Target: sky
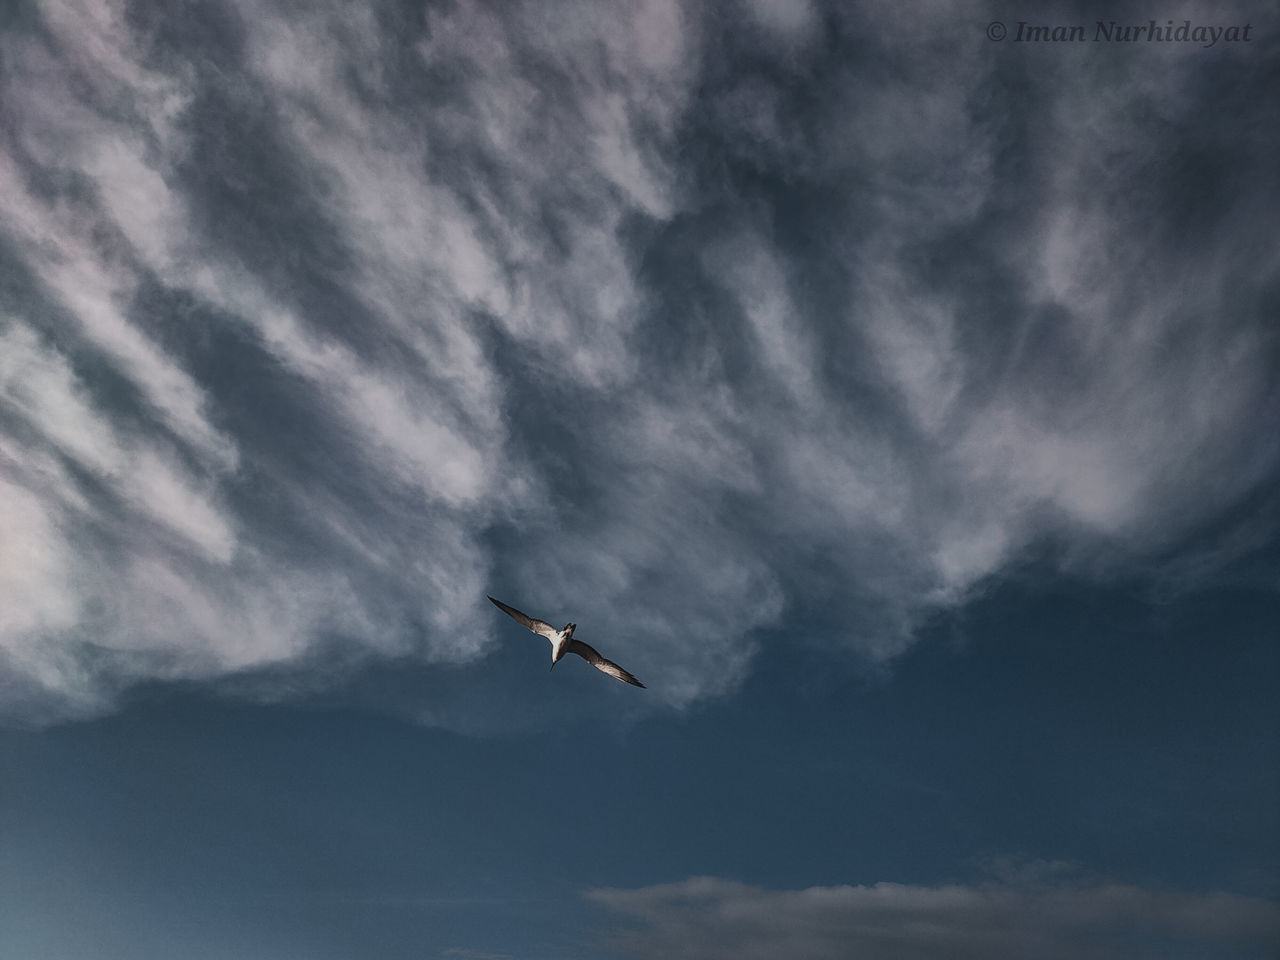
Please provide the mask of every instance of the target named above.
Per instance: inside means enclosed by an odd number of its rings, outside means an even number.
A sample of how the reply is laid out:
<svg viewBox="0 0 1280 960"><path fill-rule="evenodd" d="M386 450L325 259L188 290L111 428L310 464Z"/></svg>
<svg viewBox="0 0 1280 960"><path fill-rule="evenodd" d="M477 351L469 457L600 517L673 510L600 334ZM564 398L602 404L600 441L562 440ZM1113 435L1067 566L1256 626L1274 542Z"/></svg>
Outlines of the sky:
<svg viewBox="0 0 1280 960"><path fill-rule="evenodd" d="M1267 5L1174 3L1142 12L1119 42L1110 5L787 0L447 2L17 0L0 8L0 955L28 960L537 960L1271 958L1280 955L1280 115L1280 19ZM493 608L489 595L577 634L646 683L625 686L572 656L548 673L550 646ZM1022 40L1029 27L1078 27L1080 40Z"/></svg>

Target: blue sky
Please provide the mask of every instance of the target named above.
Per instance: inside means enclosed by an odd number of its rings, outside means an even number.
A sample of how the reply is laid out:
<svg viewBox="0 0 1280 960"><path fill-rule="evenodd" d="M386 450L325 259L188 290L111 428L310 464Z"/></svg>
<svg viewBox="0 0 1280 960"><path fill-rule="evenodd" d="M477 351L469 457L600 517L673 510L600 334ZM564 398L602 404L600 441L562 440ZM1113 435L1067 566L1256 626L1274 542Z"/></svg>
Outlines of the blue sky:
<svg viewBox="0 0 1280 960"><path fill-rule="evenodd" d="M261 0L182 4L49 1L7 6L0 29L0 954L26 958L398 958L1271 957L1280 946L1280 494L1280 270L1272 227L1280 202L1276 17L1243 4L1169 8L1156 19L1251 28L1249 42L1017 43L1015 7L769 2L275 4ZM486 594L577 632L648 685L634 690L572 658L548 674L548 645L493 609ZM1096 8L1036 6L1036 24L1092 26Z"/></svg>

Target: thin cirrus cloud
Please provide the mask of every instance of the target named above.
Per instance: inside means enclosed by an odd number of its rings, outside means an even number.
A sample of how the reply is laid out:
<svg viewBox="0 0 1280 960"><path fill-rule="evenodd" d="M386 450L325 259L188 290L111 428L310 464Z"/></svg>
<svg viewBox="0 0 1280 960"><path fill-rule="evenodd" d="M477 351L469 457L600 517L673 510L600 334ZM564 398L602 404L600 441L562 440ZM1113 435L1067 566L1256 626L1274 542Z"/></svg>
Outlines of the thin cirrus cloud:
<svg viewBox="0 0 1280 960"><path fill-rule="evenodd" d="M1194 894L1154 891L1123 884L1070 885L1056 882L1018 880L976 885L921 886L889 883L776 891L707 876L680 882L636 889L597 889L586 896L615 917L608 945L629 956L700 960L786 956L809 960L857 956L864 959L934 957L1046 960L1083 960L1089 958L1212 956L1238 958L1260 957L1280 939L1280 908L1267 900L1227 894Z"/></svg>
<svg viewBox="0 0 1280 960"><path fill-rule="evenodd" d="M1223 109L1241 53L1191 63L1173 54L1026 64L988 47L937 48L968 22L942 8L905 24L889 12L753 3L738 11L659 0L605 13L596 7L461 3L413 18L391 6L283 8L262 0L208 4L196 15L49 0L2 37L6 134L0 146L0 252L5 268L0 395L2 666L6 717L32 723L109 710L118 692L143 679L212 679L270 668L307 690L353 664L389 657L467 664L494 642L483 595L505 583L514 600L588 619L672 707L735 688L763 636L789 609L829 609L848 654L885 661L908 647L929 615L956 606L1039 544L1077 573L1233 557L1253 541L1214 524L1276 476L1276 343L1264 303L1278 265L1253 212L1275 202L1268 125L1248 122L1257 100Z"/></svg>

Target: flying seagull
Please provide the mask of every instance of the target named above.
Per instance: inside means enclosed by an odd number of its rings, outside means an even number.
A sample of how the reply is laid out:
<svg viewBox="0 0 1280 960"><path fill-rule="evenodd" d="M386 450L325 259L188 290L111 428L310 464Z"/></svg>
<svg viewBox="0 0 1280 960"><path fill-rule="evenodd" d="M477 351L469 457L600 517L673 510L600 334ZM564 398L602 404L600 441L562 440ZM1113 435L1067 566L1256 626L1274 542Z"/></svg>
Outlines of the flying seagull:
<svg viewBox="0 0 1280 960"><path fill-rule="evenodd" d="M515 620L533 632L546 638L552 643L552 668L567 653L577 654L599 670L629 684L642 688L646 686L629 672L602 656L591 646L572 637L577 624L569 623L560 631L544 621L531 618L520 611L488 596L492 603Z"/></svg>

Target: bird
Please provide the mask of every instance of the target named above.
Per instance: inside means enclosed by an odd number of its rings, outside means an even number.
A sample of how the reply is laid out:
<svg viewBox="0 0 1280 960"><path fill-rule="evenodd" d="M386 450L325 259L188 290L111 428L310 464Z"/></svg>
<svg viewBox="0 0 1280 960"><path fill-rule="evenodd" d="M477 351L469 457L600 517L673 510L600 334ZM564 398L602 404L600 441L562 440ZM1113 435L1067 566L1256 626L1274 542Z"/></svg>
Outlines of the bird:
<svg viewBox="0 0 1280 960"><path fill-rule="evenodd" d="M548 639L552 645L552 669L567 652L577 654L599 670L624 682L642 688L646 687L635 676L618 665L600 655L593 647L572 637L577 624L569 623L562 629L558 630L546 622L528 616L520 611L490 596L490 601L508 615L531 631Z"/></svg>

